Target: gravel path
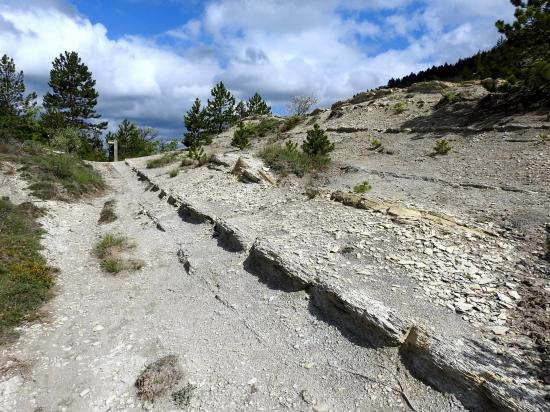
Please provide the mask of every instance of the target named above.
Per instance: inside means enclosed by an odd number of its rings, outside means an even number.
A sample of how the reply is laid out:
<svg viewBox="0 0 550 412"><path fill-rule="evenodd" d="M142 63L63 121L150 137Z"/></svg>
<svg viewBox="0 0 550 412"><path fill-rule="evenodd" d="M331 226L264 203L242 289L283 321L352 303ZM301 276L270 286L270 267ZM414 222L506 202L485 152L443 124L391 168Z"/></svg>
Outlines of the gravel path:
<svg viewBox="0 0 550 412"><path fill-rule="evenodd" d="M44 219L46 256L59 270L56 296L45 306L43 320L20 327L21 337L13 345L2 348L0 355L0 411L60 410L75 411L138 410L142 409L165 410L175 408L168 394L153 404L145 403L136 398L134 382L146 365L167 354L177 355L185 373L180 386L190 383L196 387L191 396L190 410L264 410L345 411L349 410L406 411L414 408L419 411L453 411L464 410L454 397L439 393L415 379L401 366L396 348L373 348L335 324L326 322L310 303L306 292L288 292L272 289L243 269L244 254L232 253L219 247L209 225L196 225L183 222L173 209L137 181L127 165L101 165L113 190L105 196L78 203L47 202L49 213ZM135 242L134 257L146 262L143 269L114 276L103 273L90 250L100 235L108 232L123 234ZM114 198L119 219L111 224L98 226L97 221L103 202ZM163 227L161 232L151 216Z"/></svg>

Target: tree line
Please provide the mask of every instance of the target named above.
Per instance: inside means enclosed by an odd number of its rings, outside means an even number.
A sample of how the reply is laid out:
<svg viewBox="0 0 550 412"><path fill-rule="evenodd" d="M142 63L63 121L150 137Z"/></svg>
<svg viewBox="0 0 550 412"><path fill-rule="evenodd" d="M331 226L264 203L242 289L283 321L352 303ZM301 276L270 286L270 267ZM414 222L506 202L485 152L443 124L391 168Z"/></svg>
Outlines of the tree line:
<svg viewBox="0 0 550 412"><path fill-rule="evenodd" d="M17 71L14 59L4 54L0 61L0 139L36 140L45 142L57 149L91 160L106 160L103 135L108 125L95 110L99 95L95 87L96 83L89 68L82 61L76 52L65 51L53 60L48 83L50 89L44 97L42 107L37 106L37 94L33 92L26 94L26 89L23 71ZM183 142L188 147L194 146L198 147L211 142L213 137L245 118L249 116L271 115L271 109L258 92L246 101L236 102L235 98L221 81L211 89L211 97L203 108L198 97L184 118L185 132ZM139 127L125 118L114 132L108 132L105 137L105 141L118 140L120 159L150 155L165 150L174 150L178 145L177 139L166 143L159 141L157 132L153 129Z"/></svg>
<svg viewBox="0 0 550 412"><path fill-rule="evenodd" d="M507 24L500 20L495 23L497 29L502 36L495 47L490 50L478 53L473 56L460 60L454 64L445 64L405 76L399 79L390 79L387 87L406 87L418 82L435 80L458 81L489 78L501 78L507 80L506 92L520 90L531 94L548 97L550 93L550 0L530 0L526 1L510 0L515 7L515 22Z"/></svg>

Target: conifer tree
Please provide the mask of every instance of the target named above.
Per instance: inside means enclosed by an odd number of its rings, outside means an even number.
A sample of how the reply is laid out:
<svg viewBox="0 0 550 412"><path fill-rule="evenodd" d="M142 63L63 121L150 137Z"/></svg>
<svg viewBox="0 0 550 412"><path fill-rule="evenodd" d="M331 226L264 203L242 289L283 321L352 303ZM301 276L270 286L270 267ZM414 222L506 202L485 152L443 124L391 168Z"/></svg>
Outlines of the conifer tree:
<svg viewBox="0 0 550 412"><path fill-rule="evenodd" d="M53 60L50 75L49 86L53 89L44 96L44 107L47 111L43 116L44 125L51 128L66 127L75 127L94 137L98 133L107 127L107 122L95 123L90 122L91 119L97 119L101 117L95 110L97 103L98 94L94 87L96 83L87 66L83 63L76 52L66 52Z"/></svg>
<svg viewBox="0 0 550 412"><path fill-rule="evenodd" d="M139 128L136 124L131 122L127 119L124 119L119 125L117 131L114 133L109 133L106 138L108 140L117 139L118 149L118 155L120 160L131 157L139 157L154 154L160 145L156 139L156 134L153 129L143 128Z"/></svg>
<svg viewBox="0 0 550 412"><path fill-rule="evenodd" d="M206 118L209 130L213 134L218 134L234 124L237 117L235 113L235 98L225 87L221 81L211 90L212 100L209 99L206 108Z"/></svg>
<svg viewBox="0 0 550 412"><path fill-rule="evenodd" d="M307 136L305 141L303 142L302 147L303 152L311 156L317 156L319 155L324 156L335 149L334 143L331 143L328 137L323 129L322 130L316 122L314 128L307 131Z"/></svg>
<svg viewBox="0 0 550 412"><path fill-rule="evenodd" d="M247 109L248 115L271 115L271 109L259 94L257 92L247 101Z"/></svg>
<svg viewBox="0 0 550 412"><path fill-rule="evenodd" d="M13 59L4 54L0 61L0 116L20 116L29 112L35 105L36 93L31 93L25 96L25 88L23 71L17 72Z"/></svg>
<svg viewBox="0 0 550 412"><path fill-rule="evenodd" d="M253 128L241 121L238 126L234 133L233 138L231 142L231 145L238 148L242 150L250 146L250 138L253 136L254 132Z"/></svg>
<svg viewBox="0 0 550 412"><path fill-rule="evenodd" d="M182 142L188 147L211 143L211 138L208 134L205 109L201 108L201 102L199 98L196 98L192 106L184 117L184 124L186 128L183 141Z"/></svg>
<svg viewBox="0 0 550 412"><path fill-rule="evenodd" d="M248 112L245 104L241 99L235 108L236 114L239 120L242 120L248 116Z"/></svg>

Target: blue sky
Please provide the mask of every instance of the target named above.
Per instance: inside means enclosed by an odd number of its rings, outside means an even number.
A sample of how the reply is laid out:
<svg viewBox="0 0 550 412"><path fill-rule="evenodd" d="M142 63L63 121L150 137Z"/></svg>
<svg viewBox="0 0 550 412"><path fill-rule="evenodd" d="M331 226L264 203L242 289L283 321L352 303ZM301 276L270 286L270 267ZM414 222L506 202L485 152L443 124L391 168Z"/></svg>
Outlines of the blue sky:
<svg viewBox="0 0 550 412"><path fill-rule="evenodd" d="M183 131L182 117L196 96L205 102L214 83L222 80L238 98L247 98L258 90L279 114L284 114L284 106L292 95L312 94L318 97L320 106L327 106L335 101L386 83L389 78L397 77L438 64L452 62L494 45L499 37L493 25L497 19L512 20L513 8L507 0L240 0L5 0L0 3L0 51L14 58L18 69L24 70L28 87L42 94L47 91L47 82L52 59L65 50L76 50L92 71L100 94L98 109L113 129L125 116L143 126L156 127L165 137L180 137Z"/></svg>

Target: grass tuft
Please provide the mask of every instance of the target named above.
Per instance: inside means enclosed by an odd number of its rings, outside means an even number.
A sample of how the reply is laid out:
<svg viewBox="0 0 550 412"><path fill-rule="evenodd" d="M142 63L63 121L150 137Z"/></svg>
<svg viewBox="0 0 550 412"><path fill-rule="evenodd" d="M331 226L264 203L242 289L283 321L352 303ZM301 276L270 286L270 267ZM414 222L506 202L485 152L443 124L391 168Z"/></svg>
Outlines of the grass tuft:
<svg viewBox="0 0 550 412"><path fill-rule="evenodd" d="M133 259L127 259L123 256L124 252L135 247L135 244L129 242L128 238L120 235L110 234L106 234L98 241L94 248L94 253L100 260L100 267L107 272L115 274L127 269L132 270L140 269L144 265L142 261Z"/></svg>
<svg viewBox="0 0 550 412"><path fill-rule="evenodd" d="M146 166L148 168L157 168L165 166L169 164L177 162L179 159L179 152L170 152L163 154L163 155L147 161Z"/></svg>
<svg viewBox="0 0 550 412"><path fill-rule="evenodd" d="M365 180L361 183L355 186L354 185L353 192L356 193L364 193L369 192L372 188L372 187L369 182Z"/></svg>
<svg viewBox="0 0 550 412"><path fill-rule="evenodd" d="M173 178L177 176L179 172L179 169L175 168L175 169L170 170L168 174L170 178Z"/></svg>
<svg viewBox="0 0 550 412"><path fill-rule="evenodd" d="M265 161L267 165L280 174L284 176L292 173L301 178L306 174L312 171L319 171L325 169L330 161L330 157L321 155L313 156L308 155L298 150L297 145L288 141L285 146L278 144L268 145L259 152L259 156Z"/></svg>
<svg viewBox="0 0 550 412"><path fill-rule="evenodd" d="M446 139L439 139L441 140L437 140L433 148L435 156L436 155L446 155L452 148L452 147Z"/></svg>

